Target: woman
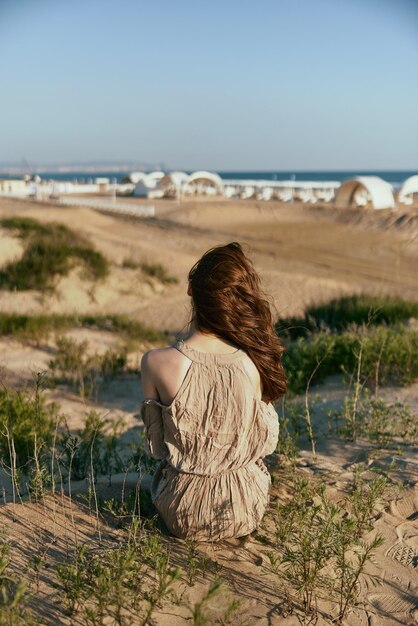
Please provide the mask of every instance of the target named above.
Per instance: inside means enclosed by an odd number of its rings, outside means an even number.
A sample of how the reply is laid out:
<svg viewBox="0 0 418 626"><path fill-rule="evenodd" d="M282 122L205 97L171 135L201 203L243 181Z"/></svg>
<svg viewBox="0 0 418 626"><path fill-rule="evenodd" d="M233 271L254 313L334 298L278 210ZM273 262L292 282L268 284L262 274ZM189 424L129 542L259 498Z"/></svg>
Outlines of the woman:
<svg viewBox="0 0 418 626"><path fill-rule="evenodd" d="M278 438L278 416L271 403L285 393L286 385L281 360L283 349L275 333L270 307L260 289L260 278L238 242L208 250L189 272L188 294L192 303L192 317L188 336L171 347L149 351L141 361L142 386L145 399L141 408L141 415L147 430L147 438L150 454L161 462L152 483L151 494L153 502L170 531L177 537L216 541L224 538L248 535L259 525L269 500L271 477L261 458L275 451Z"/></svg>

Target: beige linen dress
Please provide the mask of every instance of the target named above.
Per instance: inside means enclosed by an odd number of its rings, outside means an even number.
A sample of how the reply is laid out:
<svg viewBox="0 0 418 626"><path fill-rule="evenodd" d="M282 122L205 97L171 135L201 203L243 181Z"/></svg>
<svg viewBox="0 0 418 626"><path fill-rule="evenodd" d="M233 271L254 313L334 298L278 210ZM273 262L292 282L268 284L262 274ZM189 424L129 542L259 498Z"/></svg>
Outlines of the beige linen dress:
<svg viewBox="0 0 418 626"><path fill-rule="evenodd" d="M178 537L206 541L215 541L229 537L237 537L249 534L259 525L269 500L271 477L261 458L275 451L278 439L279 427L278 416L273 406L255 397L252 383L243 362L248 355L242 350L227 354L211 354L197 351L180 340L174 346L192 362L174 400L168 406L154 399L145 400L141 405L141 416L146 428L149 453L161 461L152 482L151 495L154 504L171 533Z"/></svg>

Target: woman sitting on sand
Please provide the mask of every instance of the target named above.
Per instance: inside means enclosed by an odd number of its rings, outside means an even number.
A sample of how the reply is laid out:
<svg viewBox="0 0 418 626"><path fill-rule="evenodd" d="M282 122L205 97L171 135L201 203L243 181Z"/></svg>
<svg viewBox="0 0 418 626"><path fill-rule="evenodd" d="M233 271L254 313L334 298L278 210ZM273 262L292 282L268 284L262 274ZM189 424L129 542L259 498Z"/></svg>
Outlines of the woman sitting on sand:
<svg viewBox="0 0 418 626"><path fill-rule="evenodd" d="M152 350L145 354L141 363L142 385L145 399L141 406L141 415L146 428L150 456L162 460L152 482L151 492L152 500L169 530L178 537L214 541L224 538L248 535L259 525L269 500L271 477L262 459L275 450L278 438L278 416L271 402L280 397L287 389L281 360L283 349L275 332L270 308L260 289L260 278L238 242L208 250L189 272L188 294L192 301L192 316L187 337L170 347Z"/></svg>

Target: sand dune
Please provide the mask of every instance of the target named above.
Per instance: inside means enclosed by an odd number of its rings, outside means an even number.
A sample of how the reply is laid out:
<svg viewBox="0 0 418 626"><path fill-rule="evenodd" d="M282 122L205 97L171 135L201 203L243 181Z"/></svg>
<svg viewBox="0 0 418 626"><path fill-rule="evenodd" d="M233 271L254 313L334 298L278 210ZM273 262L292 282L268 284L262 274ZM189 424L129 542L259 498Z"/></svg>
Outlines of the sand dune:
<svg viewBox="0 0 418 626"><path fill-rule="evenodd" d="M418 252L415 236L412 231L382 228L382 215L369 214L358 224L358 214L352 214L352 223L343 223L349 218L334 211L297 205L251 202L206 202L186 201L179 205L165 201L156 202L156 218L142 220L109 216L85 208L66 208L0 199L0 216L25 215L47 221L59 221L87 236L114 264L110 276L105 283L94 288L80 281L76 273L62 281L57 290L58 296L45 301L36 294L2 292L2 309L40 311L45 307L56 312L71 310L127 313L158 328L176 332L186 323L189 316L189 303L185 290L188 269L207 248L233 240L246 244L263 279L266 291L271 293L276 310L283 315L300 314L308 304L344 294L358 292L399 294L412 299L418 299L418 281L416 271ZM160 263L179 279L179 285L158 286L142 279L132 270L120 270L120 265L127 257L150 263Z"/></svg>

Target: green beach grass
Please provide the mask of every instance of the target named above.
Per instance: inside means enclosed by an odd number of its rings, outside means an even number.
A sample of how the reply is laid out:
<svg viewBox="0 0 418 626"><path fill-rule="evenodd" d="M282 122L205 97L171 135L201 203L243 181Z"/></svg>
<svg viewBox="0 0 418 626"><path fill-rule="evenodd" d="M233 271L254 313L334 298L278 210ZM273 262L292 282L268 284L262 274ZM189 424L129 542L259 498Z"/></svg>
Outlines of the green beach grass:
<svg viewBox="0 0 418 626"><path fill-rule="evenodd" d="M362 381L367 385L378 380L380 384L409 384L418 378L418 327L404 324L408 319L418 316L418 303L404 300L398 297L385 297L359 296L355 295L333 300L327 304L309 308L304 318L292 318L277 321L276 328L278 334L284 337L286 348L284 363L288 376L289 390L296 393L304 391L313 372L312 383L320 383L326 376L341 373L352 374L357 364L361 352Z"/></svg>
<svg viewBox="0 0 418 626"><path fill-rule="evenodd" d="M47 338L50 333L73 328L86 328L118 333L127 340L136 341L161 342L167 339L167 334L144 325L140 322L123 315L75 315L45 314L31 315L0 312L0 336L12 336L22 340L31 340L38 341Z"/></svg>
<svg viewBox="0 0 418 626"><path fill-rule="evenodd" d="M107 259L99 252L83 237L61 224L55 223L43 224L32 218L15 217L0 220L0 227L14 231L25 243L25 247L22 257L18 260L9 262L0 272L0 288L11 290L25 290L34 289L42 291L53 290L58 277L66 276L74 266L81 265L86 273L86 278L93 280L99 280L108 276L109 266Z"/></svg>
<svg viewBox="0 0 418 626"><path fill-rule="evenodd" d="M279 334L292 339L305 336L326 329L335 332L343 331L353 324L358 326L364 324L373 325L390 325L402 322L410 318L418 318L418 302L406 300L396 296L372 296L363 294L347 296L331 300L330 302L308 307L303 317L292 317L279 319L276 325L276 329Z"/></svg>

